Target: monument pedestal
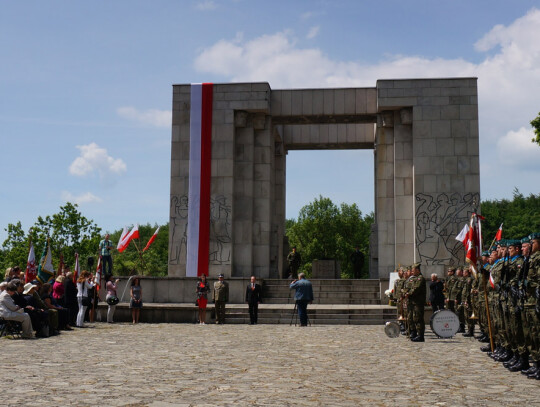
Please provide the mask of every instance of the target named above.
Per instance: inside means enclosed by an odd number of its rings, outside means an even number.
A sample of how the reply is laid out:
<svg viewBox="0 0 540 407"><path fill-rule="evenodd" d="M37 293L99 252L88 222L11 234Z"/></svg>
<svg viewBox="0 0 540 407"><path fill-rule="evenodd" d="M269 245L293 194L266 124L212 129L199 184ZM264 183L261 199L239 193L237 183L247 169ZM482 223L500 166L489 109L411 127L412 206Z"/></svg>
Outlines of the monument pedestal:
<svg viewBox="0 0 540 407"><path fill-rule="evenodd" d="M341 272L339 262L336 260L314 260L312 264L312 278L317 279L341 279Z"/></svg>

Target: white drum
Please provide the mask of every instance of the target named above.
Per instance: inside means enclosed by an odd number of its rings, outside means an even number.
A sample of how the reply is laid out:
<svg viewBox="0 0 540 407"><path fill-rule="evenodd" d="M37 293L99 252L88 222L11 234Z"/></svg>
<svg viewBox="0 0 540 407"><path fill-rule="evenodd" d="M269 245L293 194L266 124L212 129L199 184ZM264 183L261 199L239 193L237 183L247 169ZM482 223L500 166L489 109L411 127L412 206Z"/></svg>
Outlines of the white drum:
<svg viewBox="0 0 540 407"><path fill-rule="evenodd" d="M435 312L432 316L430 320L430 326L432 330L438 337L445 338L450 338L454 336L458 332L460 324L459 317L453 312L449 310L443 309Z"/></svg>

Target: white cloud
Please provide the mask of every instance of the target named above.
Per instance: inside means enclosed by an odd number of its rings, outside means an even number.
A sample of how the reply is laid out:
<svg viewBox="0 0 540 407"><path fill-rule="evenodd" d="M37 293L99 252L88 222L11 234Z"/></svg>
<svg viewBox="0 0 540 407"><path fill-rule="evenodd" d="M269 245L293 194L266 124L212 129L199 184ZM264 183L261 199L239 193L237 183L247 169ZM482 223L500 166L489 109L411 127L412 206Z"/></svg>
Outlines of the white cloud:
<svg viewBox="0 0 540 407"><path fill-rule="evenodd" d="M204 11L208 11L213 10L217 8L217 4L214 1L210 0L203 0L205 1L201 1L197 2L196 7L199 10Z"/></svg>
<svg viewBox="0 0 540 407"><path fill-rule="evenodd" d="M311 27L307 35L306 36L307 39L311 39L315 38L318 34L320 29L320 26L315 26Z"/></svg>
<svg viewBox="0 0 540 407"><path fill-rule="evenodd" d="M150 109L141 111L133 107L121 107L117 109L117 114L121 117L131 120L136 121L141 123L158 127L170 127L172 120L172 112L168 110L164 110Z"/></svg>
<svg viewBox="0 0 540 407"><path fill-rule="evenodd" d="M126 165L122 159L116 159L110 156L105 148L100 147L95 143L91 143L89 144L76 146L80 151L80 156L75 159L70 165L69 170L72 175L79 176L83 176L97 172L103 180L104 179L111 175L118 175L124 173L127 169Z"/></svg>
<svg viewBox="0 0 540 407"><path fill-rule="evenodd" d="M62 191L61 195L63 200L67 202L70 202L78 204L93 203L101 203L103 200L90 192L83 193L77 196L67 191Z"/></svg>
<svg viewBox="0 0 540 407"><path fill-rule="evenodd" d="M522 127L516 131L510 131L497 141L497 147L499 158L499 162L507 166L528 170L540 170L540 147L530 142L534 135L533 129Z"/></svg>

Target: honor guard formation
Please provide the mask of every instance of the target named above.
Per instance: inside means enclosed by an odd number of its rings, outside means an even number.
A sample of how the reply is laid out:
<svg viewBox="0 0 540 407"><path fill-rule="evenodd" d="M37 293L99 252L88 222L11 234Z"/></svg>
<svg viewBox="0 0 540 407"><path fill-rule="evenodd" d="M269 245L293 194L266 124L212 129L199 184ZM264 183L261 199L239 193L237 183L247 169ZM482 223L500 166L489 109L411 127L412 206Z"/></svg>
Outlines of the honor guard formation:
<svg viewBox="0 0 540 407"><path fill-rule="evenodd" d="M540 233L535 233L521 239L499 240L487 251L482 253L482 265L478 273L468 266L455 268L449 266L443 288L445 309L454 312L459 320L459 328L457 332L467 337L472 337L487 344L479 349L512 372L520 372L529 378L540 380ZM412 342L423 342L425 329L424 318L424 306L426 295L426 282L420 271L420 264L416 263L410 267L401 267L397 270L399 277L394 284L391 298L397 302L398 320L402 335L406 335ZM444 311L437 311L437 306L433 303L436 296L438 278L432 276L430 300L436 314ZM477 325L480 332L474 337Z"/></svg>

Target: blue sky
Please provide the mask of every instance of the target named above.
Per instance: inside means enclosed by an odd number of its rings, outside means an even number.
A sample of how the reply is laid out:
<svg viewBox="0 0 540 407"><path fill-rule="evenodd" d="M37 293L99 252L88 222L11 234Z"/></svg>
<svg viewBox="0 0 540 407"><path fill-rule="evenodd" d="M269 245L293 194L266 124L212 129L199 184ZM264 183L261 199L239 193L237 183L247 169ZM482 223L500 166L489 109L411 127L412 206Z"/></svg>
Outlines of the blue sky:
<svg viewBox="0 0 540 407"><path fill-rule="evenodd" d="M481 191L483 199L511 198L514 187L526 194L539 192L540 148L528 142L533 134L528 122L540 112L540 1L502 1L270 1L225 0L187 1L15 1L0 0L0 243L6 238L6 225L20 220L27 231L39 215L53 214L67 201L79 203L82 213L109 232L134 223L165 223L168 219L172 85L178 83L204 82L268 81L272 88L375 86L377 79L428 77L478 76L479 84L481 163ZM373 156L371 151L289 152L287 167L287 217L296 217L299 209L321 193L336 202L357 203L365 213L373 210Z"/></svg>

